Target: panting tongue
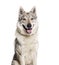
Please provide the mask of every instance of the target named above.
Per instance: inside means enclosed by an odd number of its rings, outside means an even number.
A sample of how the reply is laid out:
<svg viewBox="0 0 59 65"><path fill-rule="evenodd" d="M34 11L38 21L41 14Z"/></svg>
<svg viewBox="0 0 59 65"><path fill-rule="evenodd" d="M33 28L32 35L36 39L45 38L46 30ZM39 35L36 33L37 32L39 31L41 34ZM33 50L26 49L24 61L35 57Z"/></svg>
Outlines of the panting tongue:
<svg viewBox="0 0 59 65"><path fill-rule="evenodd" d="M26 30L26 32L30 34L32 31L30 30Z"/></svg>

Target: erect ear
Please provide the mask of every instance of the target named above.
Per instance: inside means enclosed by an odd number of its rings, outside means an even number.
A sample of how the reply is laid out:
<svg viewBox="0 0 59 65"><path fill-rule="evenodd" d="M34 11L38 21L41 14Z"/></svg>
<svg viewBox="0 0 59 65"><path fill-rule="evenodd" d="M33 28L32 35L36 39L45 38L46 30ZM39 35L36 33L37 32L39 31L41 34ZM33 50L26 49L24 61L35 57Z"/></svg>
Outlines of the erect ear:
<svg viewBox="0 0 59 65"><path fill-rule="evenodd" d="M30 12L35 13L36 13L36 7L33 7Z"/></svg>
<svg viewBox="0 0 59 65"><path fill-rule="evenodd" d="M25 12L23 8L21 6L20 9L19 13L22 14Z"/></svg>

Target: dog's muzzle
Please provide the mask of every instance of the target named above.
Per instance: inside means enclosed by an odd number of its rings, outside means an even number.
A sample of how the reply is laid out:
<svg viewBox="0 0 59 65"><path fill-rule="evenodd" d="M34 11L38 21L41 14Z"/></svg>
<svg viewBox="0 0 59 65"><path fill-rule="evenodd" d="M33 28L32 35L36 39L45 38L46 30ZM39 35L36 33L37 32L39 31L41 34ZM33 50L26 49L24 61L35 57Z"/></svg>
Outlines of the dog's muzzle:
<svg viewBox="0 0 59 65"><path fill-rule="evenodd" d="M31 24L27 24L27 29L24 24L23 27L28 34L29 34L33 31L32 30L31 26L32 28Z"/></svg>

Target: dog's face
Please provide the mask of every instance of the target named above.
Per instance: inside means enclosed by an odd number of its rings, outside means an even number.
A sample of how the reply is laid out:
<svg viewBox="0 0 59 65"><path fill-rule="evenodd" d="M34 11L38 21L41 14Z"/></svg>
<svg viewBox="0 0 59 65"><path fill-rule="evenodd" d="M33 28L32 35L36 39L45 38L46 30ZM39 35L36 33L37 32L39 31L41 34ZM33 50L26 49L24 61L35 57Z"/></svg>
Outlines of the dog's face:
<svg viewBox="0 0 59 65"><path fill-rule="evenodd" d="M37 30L37 22L36 9L35 8L31 8L33 9L29 12L26 12L22 9L24 8L20 8L19 16L17 24L17 26L21 34L25 35L29 35L34 34Z"/></svg>

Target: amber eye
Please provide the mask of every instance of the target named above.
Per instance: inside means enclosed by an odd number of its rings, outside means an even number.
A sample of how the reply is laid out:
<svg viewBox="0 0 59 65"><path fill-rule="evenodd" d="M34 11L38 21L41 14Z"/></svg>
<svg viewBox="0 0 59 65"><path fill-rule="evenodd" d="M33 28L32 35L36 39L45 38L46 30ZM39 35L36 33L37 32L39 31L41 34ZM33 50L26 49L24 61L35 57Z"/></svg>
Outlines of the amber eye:
<svg viewBox="0 0 59 65"><path fill-rule="evenodd" d="M34 18L31 18L32 21Z"/></svg>
<svg viewBox="0 0 59 65"><path fill-rule="evenodd" d="M26 20L24 17L23 20Z"/></svg>

